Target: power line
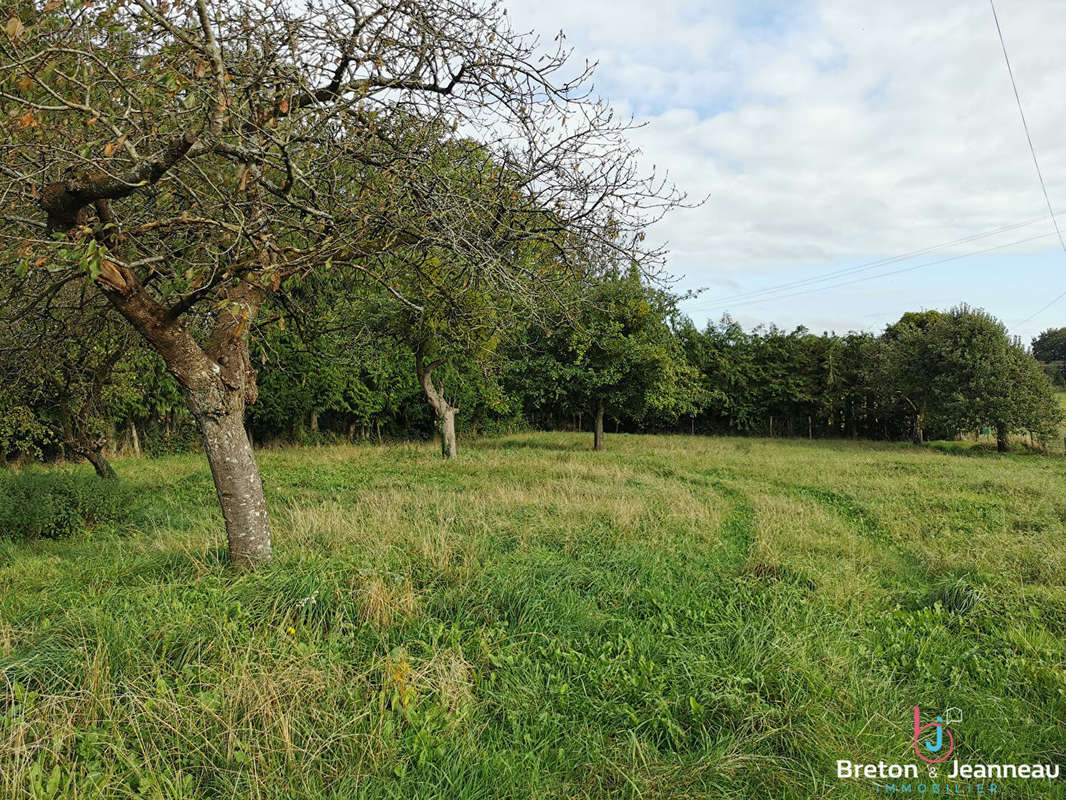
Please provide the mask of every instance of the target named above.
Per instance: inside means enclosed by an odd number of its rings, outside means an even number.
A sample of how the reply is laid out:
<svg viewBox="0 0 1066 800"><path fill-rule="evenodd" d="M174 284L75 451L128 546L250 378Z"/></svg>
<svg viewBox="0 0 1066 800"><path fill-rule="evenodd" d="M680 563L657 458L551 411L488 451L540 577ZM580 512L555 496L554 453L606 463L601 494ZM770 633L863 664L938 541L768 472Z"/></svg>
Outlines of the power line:
<svg viewBox="0 0 1066 800"><path fill-rule="evenodd" d="M1043 238L1052 234L1048 233L972 252L904 268L862 277L825 286L816 286L843 277L857 274L938 250L970 242L1030 225L1044 217L1035 217L1028 220L941 244L837 270L817 276L805 278L761 289L742 292L708 306L692 309L696 311L710 311L785 299L820 291L842 287L995 251ZM993 0L989 0L1016 102L1030 152L1056 236L1065 254L1066 244L1049 195L1032 139L1007 51L1003 34ZM1065 291L1018 324L1026 323L1066 297Z"/></svg>
<svg viewBox="0 0 1066 800"><path fill-rule="evenodd" d="M996 28L1016 102L1028 145L1046 203L1061 247L1066 254L1066 242L1063 238L1049 195L1031 136L1005 43L1004 37L993 0L989 0ZM1051 301L1018 324L1024 324L1054 305L1066 296L1066 290Z"/></svg>
<svg viewBox="0 0 1066 800"><path fill-rule="evenodd" d="M741 292L708 305L693 309L695 311L702 311L719 308L741 301L748 302L751 298L760 297L767 300L775 299L774 295L780 292L826 282L847 275L855 274L906 260L950 247L968 243L992 236L1022 228L1044 219L1041 215L1026 220L957 239L897 255L891 256L849 267L760 289Z"/></svg>
<svg viewBox="0 0 1066 800"><path fill-rule="evenodd" d="M1011 82L1017 106L1029 148L1051 219L1062 248L1066 253L1066 246L1053 209L1032 140L1009 58L1004 39L993 0L989 0L1006 65Z"/></svg>
<svg viewBox="0 0 1066 800"><path fill-rule="evenodd" d="M941 264L985 254L1052 236L1050 232L979 250L960 254L895 270L862 277L825 286L809 288L783 295L778 295L766 298L757 298L729 304L712 306L711 309L721 308L727 310L734 307L786 299L825 290L838 288L920 269Z"/></svg>
<svg viewBox="0 0 1066 800"><path fill-rule="evenodd" d="M1066 291L1064 291L1028 317L1014 324L1021 325L1030 321L1057 303L1064 298L1066 298Z"/></svg>

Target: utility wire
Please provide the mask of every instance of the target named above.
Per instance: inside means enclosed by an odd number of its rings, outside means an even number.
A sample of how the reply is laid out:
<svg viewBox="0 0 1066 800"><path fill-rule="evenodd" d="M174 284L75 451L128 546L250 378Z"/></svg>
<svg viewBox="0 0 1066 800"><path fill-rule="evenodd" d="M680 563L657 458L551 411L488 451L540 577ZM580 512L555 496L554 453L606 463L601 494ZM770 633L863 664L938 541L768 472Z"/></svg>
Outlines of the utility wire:
<svg viewBox="0 0 1066 800"><path fill-rule="evenodd" d="M898 255L887 257L815 276L800 279L760 289L741 292L705 306L693 309L695 311L704 311L730 305L743 300L745 304L751 299L757 297L767 300L777 299L773 295L786 291L825 282L848 275L856 274L940 250L1019 229L1044 219L1042 215L1026 220L946 242L930 246ZM869 276L873 279L879 276Z"/></svg>
<svg viewBox="0 0 1066 800"><path fill-rule="evenodd" d="M819 291L842 287L990 252L1043 238L1052 234L1044 234L997 246L900 269L822 286L816 285L839 278L864 272L948 247L971 242L990 236L1024 227L1043 218L1035 217L1028 220L941 244L831 272L762 289L739 293L716 303L692 310L709 311L790 298ZM1004 38L993 0L989 0L1016 102L1030 152L1056 236L1065 254L1066 244L1051 201L1035 149L1006 47ZM1018 324L1024 324L1066 297L1065 291Z"/></svg>
<svg viewBox="0 0 1066 800"><path fill-rule="evenodd" d="M1062 249L1066 254L1066 245L1050 200L1045 180L1044 180L1023 108L1013 71L1008 54L1002 30L995 7L994 0L989 0L998 36L1016 101L1017 106L1032 158L1053 225ZM1018 324L1024 324L1066 297L1066 290L1050 302Z"/></svg>
<svg viewBox="0 0 1066 800"><path fill-rule="evenodd" d="M695 310L704 311L789 298L818 291L836 288L875 279L993 251L1041 238L1046 235L1037 236L975 252L943 259L914 266L819 287L818 284L902 261L943 248L965 243L1022 227L1040 219L1039 217L1024 222L942 244L812 277L758 290L740 293L724 300ZM1051 201L1034 146L996 10L994 0L989 0L999 40L1028 146L1056 236L1065 254L1066 244ZM1064 291L1018 324L1028 322L1066 297Z"/></svg>
<svg viewBox="0 0 1066 800"><path fill-rule="evenodd" d="M985 254L1052 236L1054 233L1048 232L975 251L968 252L898 269L853 279L825 286L809 288L787 294L766 298L758 298L727 304L729 308L795 297L815 292L852 285L866 281L895 275L941 264Z"/></svg>
<svg viewBox="0 0 1066 800"><path fill-rule="evenodd" d="M1066 298L1066 290L1057 296L1028 317L1015 324L1019 325L1024 324L1030 321L1057 303L1064 298Z"/></svg>
<svg viewBox="0 0 1066 800"><path fill-rule="evenodd" d="M1066 253L1066 246L1053 209L1035 150L1023 108L1005 43L993 0L989 0L1006 65L1011 82L1018 110L1034 165L1048 209L1052 221L1062 249Z"/></svg>

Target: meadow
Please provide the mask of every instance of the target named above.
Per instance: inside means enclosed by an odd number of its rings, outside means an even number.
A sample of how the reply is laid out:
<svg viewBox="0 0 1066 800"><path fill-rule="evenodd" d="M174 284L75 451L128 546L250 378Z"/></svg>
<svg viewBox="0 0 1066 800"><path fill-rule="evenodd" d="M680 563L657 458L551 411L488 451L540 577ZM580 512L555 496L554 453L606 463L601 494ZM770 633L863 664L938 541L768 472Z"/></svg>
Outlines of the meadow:
<svg viewBox="0 0 1066 800"><path fill-rule="evenodd" d="M1066 763L1066 464L1060 456L944 452L904 445L836 441L608 435L606 453L592 453L588 434L536 433L463 441L460 459L446 462L432 443L263 450L259 454L273 519L276 560L254 573L228 568L215 492L202 455L120 460L115 469L134 494L131 516L67 539L0 543L0 798L855 798L876 796L874 781L836 778L836 761L916 763L911 744L914 705L930 720L948 706L962 709L962 721L951 724L959 760L986 763ZM996 797L1064 798L1066 781L1001 781Z"/></svg>

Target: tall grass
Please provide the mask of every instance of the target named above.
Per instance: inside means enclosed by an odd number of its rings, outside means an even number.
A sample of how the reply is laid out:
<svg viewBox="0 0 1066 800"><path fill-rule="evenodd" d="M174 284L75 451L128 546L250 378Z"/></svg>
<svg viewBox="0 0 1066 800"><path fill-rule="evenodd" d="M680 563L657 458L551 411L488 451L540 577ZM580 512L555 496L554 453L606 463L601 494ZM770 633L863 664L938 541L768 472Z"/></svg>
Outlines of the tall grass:
<svg viewBox="0 0 1066 800"><path fill-rule="evenodd" d="M835 761L910 761L911 709L963 708L964 722L953 724L960 760L988 762L1066 762L1066 477L1060 460L1029 456L970 458L901 446L776 440L611 436L605 453L591 453L584 436L531 434L468 442L458 462L444 462L432 446L332 447L262 452L261 460L274 522L276 561L254 574L227 569L212 484L202 459L190 456L117 463L120 478L136 488L135 532L97 527L90 538L0 544L0 798L607 798L751 798L870 797L872 783L836 780ZM1066 798L1062 783L1016 780L999 788L1017 798Z"/></svg>

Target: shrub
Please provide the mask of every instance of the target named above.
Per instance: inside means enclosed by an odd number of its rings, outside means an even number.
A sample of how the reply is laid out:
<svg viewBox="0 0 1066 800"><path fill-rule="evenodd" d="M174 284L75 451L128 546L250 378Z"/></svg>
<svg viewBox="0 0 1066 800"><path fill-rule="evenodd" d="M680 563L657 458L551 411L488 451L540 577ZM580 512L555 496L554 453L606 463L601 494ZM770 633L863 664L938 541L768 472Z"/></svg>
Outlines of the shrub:
<svg viewBox="0 0 1066 800"><path fill-rule="evenodd" d="M50 471L24 470L0 476L0 539L21 541L42 538L62 538L84 532L94 525L120 523L129 517L134 496L129 487L116 481L105 481L93 476L79 475L66 471Z"/></svg>

